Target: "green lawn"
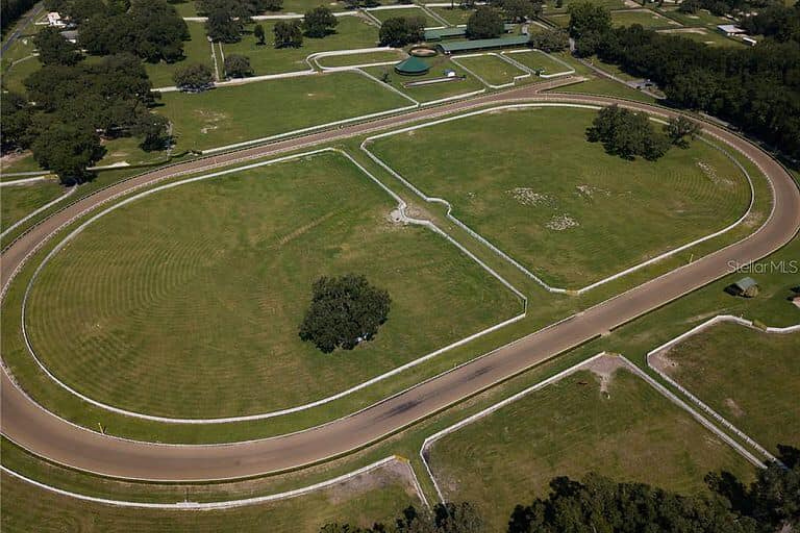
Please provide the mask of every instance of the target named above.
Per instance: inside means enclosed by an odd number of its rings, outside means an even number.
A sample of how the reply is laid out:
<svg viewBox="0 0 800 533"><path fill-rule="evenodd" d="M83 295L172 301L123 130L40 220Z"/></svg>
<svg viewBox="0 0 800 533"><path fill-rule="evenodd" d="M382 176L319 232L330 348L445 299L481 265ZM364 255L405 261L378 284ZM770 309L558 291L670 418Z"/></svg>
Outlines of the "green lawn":
<svg viewBox="0 0 800 533"><path fill-rule="evenodd" d="M473 9L459 7L459 3L456 3L454 8L434 6L427 8L447 21L454 26L466 24L470 16L474 13Z"/></svg>
<svg viewBox="0 0 800 533"><path fill-rule="evenodd" d="M421 505L409 482L401 478L390 469L384 469L318 492L282 501L218 511L176 511L125 509L85 502L47 492L5 475L2 479L1 487L3 493L0 524L4 533L60 533L66 531L86 533L123 533L136 532L159 533L229 533L252 532L289 533L317 533L323 524L334 521L348 522L369 528L375 520L390 521L409 505Z"/></svg>
<svg viewBox="0 0 800 533"><path fill-rule="evenodd" d="M556 7L556 0L546 0L544 10L545 15L555 12L566 12L570 3L580 0L563 0L561 9ZM624 0L589 0L594 4L602 5L603 6L610 10L617 9L621 9L625 7Z"/></svg>
<svg viewBox="0 0 800 533"><path fill-rule="evenodd" d="M178 150L211 148L254 139L410 105L409 101L388 90L383 90L378 83L356 73L344 72L246 84L241 86L220 88L199 94L165 93L161 101L165 105L157 110L174 121Z"/></svg>
<svg viewBox="0 0 800 533"><path fill-rule="evenodd" d="M514 82L515 76L523 76L527 73L496 55L491 54L478 56L455 58L458 63L469 69L484 80L491 85L500 85Z"/></svg>
<svg viewBox="0 0 800 533"><path fill-rule="evenodd" d="M23 185L6 186L0 189L0 227L4 230L31 212L45 205L65 193L65 189L55 181L50 180L43 182L39 181Z"/></svg>
<svg viewBox="0 0 800 533"><path fill-rule="evenodd" d="M329 396L517 314L521 306L513 294L466 256L427 228L394 225L389 219L396 202L344 158L333 154L251 170L221 179L185 185L142 200L118 210L89 227L45 268L30 297L29 329L34 347L54 373L90 396L126 408L154 414L195 417L233 416L289 407ZM393 301L389 319L374 340L353 351L326 355L298 338L297 329L310 300L311 285L319 276L364 273L373 284L387 289ZM75 278L77 271L92 274Z"/></svg>
<svg viewBox="0 0 800 533"><path fill-rule="evenodd" d="M726 24L730 24L732 20L714 15L707 10L700 9L696 14L681 13L677 8L661 8L660 11L671 18L679 22L685 26L692 27L703 26L711 28L714 32L717 25Z"/></svg>
<svg viewBox="0 0 800 533"><path fill-rule="evenodd" d="M380 52L374 52L326 57L318 59L316 62L324 67L338 67L369 64L373 63L388 62L392 61L397 62L401 61L406 56L398 51L382 51Z"/></svg>
<svg viewBox="0 0 800 533"><path fill-rule="evenodd" d="M679 408L675 406L646 383L626 370L617 370L603 386L599 376L589 371L582 371L530 394L492 414L445 437L432 446L430 459L433 471L446 498L452 501L475 501L495 531L501 531L515 504L526 504L538 496L546 497L548 481L557 475L579 478L590 472L597 472L617 480L644 482L684 493L703 491L703 477L707 472L724 469L750 480L753 470L749 463Z"/></svg>
<svg viewBox="0 0 800 533"><path fill-rule="evenodd" d="M441 27L443 23L432 17L424 10L418 7L413 7L411 8L384 9L370 10L369 14L373 16L380 21L383 22L391 18L402 18L419 17L425 19L425 27Z"/></svg>
<svg viewBox="0 0 800 533"><path fill-rule="evenodd" d="M389 84L420 102L428 102L485 89L484 85L473 76L451 61L447 56L436 56L431 58L422 58L430 67L429 73L423 76L403 76L396 73L391 66L365 68L364 71L380 79L384 73L388 73L389 79ZM443 77L446 70L454 70L458 76L467 76L462 80L412 87L403 87L405 83L416 81Z"/></svg>
<svg viewBox="0 0 800 533"><path fill-rule="evenodd" d="M154 88L172 86L175 84L173 78L174 73L179 69L184 67L189 64L198 63L204 64L214 71L214 65L211 53L211 47L206 35L204 23L200 22L187 22L189 29L191 40L184 42L184 51L185 59L175 63L169 64L162 62L155 64L149 63L145 63L145 68L150 78Z"/></svg>
<svg viewBox="0 0 800 533"><path fill-rule="evenodd" d="M7 181L19 179L19 177L14 176L8 177L4 174L12 173L33 172L37 172L42 170L38 163L34 160L32 153L28 151L10 154L3 156L0 160L0 170L4 175L0 177L0 181Z"/></svg>
<svg viewBox="0 0 800 533"><path fill-rule="evenodd" d="M267 45L258 45L252 33L245 33L239 43L223 45L225 55L238 54L248 56L256 75L264 75L307 70L309 67L305 61L306 57L314 53L329 51L369 48L377 46L378 40L378 27L360 17L348 16L339 18L335 33L319 39L305 37L302 46L298 48L274 49L273 38L274 21L261 21L267 35Z"/></svg>
<svg viewBox="0 0 800 533"><path fill-rule="evenodd" d="M800 396L800 334L771 335L730 323L722 323L689 338L670 350L662 357L658 357L668 374L711 407L765 447L776 453L778 443L800 447L800 404L797 400ZM797 310L797 322L800 322L800 310Z"/></svg>
<svg viewBox="0 0 800 533"><path fill-rule="evenodd" d="M569 26L570 16L568 13L549 13L545 12L543 17L552 23L561 28L566 28Z"/></svg>
<svg viewBox="0 0 800 533"><path fill-rule="evenodd" d="M428 195L451 201L454 215L552 285L577 289L717 230L740 218L749 203L749 189L745 178L724 154L699 141L686 150L674 149L657 162L629 161L606 154L600 144L586 142L584 132L596 114L588 110L543 108L491 112L377 140L371 148L377 155Z"/></svg>
<svg viewBox="0 0 800 533"><path fill-rule="evenodd" d="M643 9L641 10L624 10L612 12L612 24L615 26L629 26L634 24L638 24L646 28L658 28L681 27L679 23L650 10Z"/></svg>
<svg viewBox="0 0 800 533"><path fill-rule="evenodd" d="M599 78L558 88L553 91L555 93L604 95L651 103L655 102L655 99L642 91L629 87L619 82L609 79L599 79Z"/></svg>
<svg viewBox="0 0 800 533"><path fill-rule="evenodd" d="M4 63L3 74L3 84L8 90L23 94L27 91L24 85L24 80L29 76L40 69L42 65L36 56L28 56L24 59L14 63Z"/></svg>
<svg viewBox="0 0 800 533"><path fill-rule="evenodd" d="M525 51L527 52L508 53L504 54L511 59L522 64L535 72L541 69L544 74L549 75L568 71L569 68L553 59L550 55L536 51Z"/></svg>
<svg viewBox="0 0 800 533"><path fill-rule="evenodd" d="M664 30L658 33L668 34L673 36L685 38L711 46L730 47L739 47L744 46L744 43L727 37L716 31L711 29L695 28L687 28L683 30Z"/></svg>

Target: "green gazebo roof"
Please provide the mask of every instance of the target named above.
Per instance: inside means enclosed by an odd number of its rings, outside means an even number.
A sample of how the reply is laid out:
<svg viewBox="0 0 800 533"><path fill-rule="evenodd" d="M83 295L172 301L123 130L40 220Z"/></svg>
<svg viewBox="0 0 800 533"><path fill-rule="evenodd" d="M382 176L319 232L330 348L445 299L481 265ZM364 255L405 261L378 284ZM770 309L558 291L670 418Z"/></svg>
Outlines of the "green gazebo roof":
<svg viewBox="0 0 800 533"><path fill-rule="evenodd" d="M424 74L428 72L429 68L428 64L415 56L411 56L395 65L395 70L399 73L403 74L418 75Z"/></svg>

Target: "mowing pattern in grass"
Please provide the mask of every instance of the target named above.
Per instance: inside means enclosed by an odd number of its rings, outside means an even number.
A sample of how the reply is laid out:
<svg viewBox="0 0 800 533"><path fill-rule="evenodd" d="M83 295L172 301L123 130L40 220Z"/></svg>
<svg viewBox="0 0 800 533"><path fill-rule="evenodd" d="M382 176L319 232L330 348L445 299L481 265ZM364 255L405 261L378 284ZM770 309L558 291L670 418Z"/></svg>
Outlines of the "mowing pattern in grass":
<svg viewBox="0 0 800 533"><path fill-rule="evenodd" d="M324 67L338 67L369 64L374 63L396 61L400 61L406 56L401 52L392 50L392 51L369 52L365 53L322 57L317 60L318 64Z"/></svg>
<svg viewBox="0 0 800 533"><path fill-rule="evenodd" d="M168 93L163 95L162 102L166 105L158 110L172 120L179 150L213 148L368 114L394 109L410 105L409 101L360 74L344 72L242 85L217 89L198 94Z"/></svg>
<svg viewBox="0 0 800 533"><path fill-rule="evenodd" d="M702 490L704 475L709 471L725 469L747 479L752 475L749 463L639 378L625 370L616 370L609 382L588 371L582 371L533 393L485 418L442 439L431 448L431 465L445 497L453 501L475 501L497 532L505 524L515 504L528 503L536 496L546 496L548 480L556 476L580 477L590 472L596 472L620 480L645 482L686 493Z"/></svg>
<svg viewBox="0 0 800 533"><path fill-rule="evenodd" d="M33 211L45 205L65 193L65 189L55 181L33 182L27 185L4 186L0 192L0 232L4 230Z"/></svg>
<svg viewBox="0 0 800 533"><path fill-rule="evenodd" d="M373 152L428 195L451 201L454 215L552 285L576 289L637 264L651 257L724 227L741 217L749 203L749 189L745 178L724 154L698 140L687 150L673 149L658 162L628 161L605 154L601 145L586 142L584 132L595 116L594 110L546 108L491 112L377 140Z"/></svg>
<svg viewBox="0 0 800 533"><path fill-rule="evenodd" d="M113 212L86 229L43 270L31 293L29 320L32 344L55 374L89 396L125 408L153 414L194 417L215 417L257 413L301 404L329 396L519 313L520 303L500 283L437 234L417 226L398 226L389 219L395 201L341 156L331 154L251 170L220 179L184 185L144 199ZM325 355L299 339L297 331L311 296L311 284L320 276L350 273L364 274L374 285L387 289L393 301L389 319L375 339L354 350Z"/></svg>
<svg viewBox="0 0 800 533"><path fill-rule="evenodd" d="M134 509L124 509L84 502L44 491L8 476L3 476L1 485L3 493L0 524L4 533L53 533L67 531L86 533L116 533L140 532L157 533L201 532L230 533L265 531L277 533L316 533L323 524L334 521L349 522L368 528L375 520L390 521L409 505L420 506L419 500L408 483L390 469L369 474L320 492L283 501L222 511L165 511Z"/></svg>
<svg viewBox="0 0 800 533"><path fill-rule="evenodd" d="M660 366L682 385L716 411L772 452L777 454L777 444L784 444L800 447L800 372L800 334L771 335L733 324L722 323L691 337L656 359L664 362Z"/></svg>
<svg viewBox="0 0 800 533"><path fill-rule="evenodd" d="M494 54L468 57L456 58L457 62L469 69L484 80L491 85L499 85L513 83L515 77L524 75L527 73Z"/></svg>
<svg viewBox="0 0 800 533"><path fill-rule="evenodd" d="M731 19L716 16L705 10L700 10L694 14L682 13L676 8L661 8L660 11L667 16L677 21L686 26L704 26L714 28L718 25L732 23Z"/></svg>
<svg viewBox="0 0 800 533"><path fill-rule="evenodd" d="M161 62L155 64L149 63L145 63L145 68L152 83L154 88L173 86L174 84L173 76L175 72L189 64L200 63L207 66L213 71L214 66L211 51L211 47L206 34L204 24L200 22L187 22L190 34L191 40L184 42L184 53L185 59L181 61L169 64Z"/></svg>
<svg viewBox="0 0 800 533"><path fill-rule="evenodd" d="M378 28L373 24L357 16L338 17L339 23L336 28L336 32L321 39L305 37L300 48L292 48L274 49L273 42L275 21L261 21L267 36L267 45L258 45L255 38L251 33L245 34L239 43L222 45L225 55L238 54L248 56L256 75L264 75L307 70L309 67L305 61L306 57L314 53L330 51L368 48L378 46Z"/></svg>

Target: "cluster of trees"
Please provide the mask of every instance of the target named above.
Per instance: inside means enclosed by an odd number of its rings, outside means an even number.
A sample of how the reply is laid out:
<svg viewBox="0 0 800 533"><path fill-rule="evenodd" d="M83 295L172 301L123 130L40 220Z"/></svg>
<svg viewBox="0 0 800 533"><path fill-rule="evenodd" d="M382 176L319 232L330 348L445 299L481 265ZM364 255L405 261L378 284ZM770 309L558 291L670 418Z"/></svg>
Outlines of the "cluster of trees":
<svg viewBox="0 0 800 533"><path fill-rule="evenodd" d="M685 149L700 132L700 126L686 117L673 118L663 127L663 134L655 131L647 115L613 105L602 109L594 120L592 126L587 129L587 139L591 142L601 142L607 153L631 160L638 156L654 161L666 154L672 144Z"/></svg>
<svg viewBox="0 0 800 533"><path fill-rule="evenodd" d="M386 20L381 26L379 33L379 41L381 46L403 47L404 45L415 43L423 40L424 36L425 19L422 17L397 17Z"/></svg>
<svg viewBox="0 0 800 533"><path fill-rule="evenodd" d="M511 514L507 529L507 533L596 533L603 532L626 533L653 532L686 533L773 533L795 531L800 527L800 449L781 446L781 463L773 463L759 473L756 480L748 487L729 473L716 473L705 476L711 494L685 496L639 483L619 483L595 474L589 474L580 482L564 477L554 478L550 484L550 492L548 498L538 498L528 505L517 505ZM393 524L375 524L372 528L364 529L346 524L327 524L320 529L320 533L490 533L473 505L464 503L438 505L430 512L418 512L412 506Z"/></svg>
<svg viewBox="0 0 800 533"><path fill-rule="evenodd" d="M281 11L284 0L197 0L198 13L207 17L206 28L207 34L213 41L227 43L240 42L245 25L252 21L252 16L268 11Z"/></svg>
<svg viewBox="0 0 800 533"><path fill-rule="evenodd" d="M101 159L104 154L100 139L131 135L143 138L142 147L147 150L162 148L167 141L167 119L149 112L154 100L149 80L140 59L128 53L104 57L101 61L71 65L46 65L26 79L27 98L15 93L5 93L1 108L4 131L2 151L30 148L36 161L42 166L58 174L65 183L82 182L90 175L86 169Z"/></svg>
<svg viewBox="0 0 800 533"><path fill-rule="evenodd" d="M570 33L576 40L576 54L583 56L595 54L604 61L618 65L629 74L652 80L661 87L672 105L705 112L724 119L777 148L794 160L800 159L800 47L796 32L780 30L784 23L770 23L774 36L766 38L753 48L712 47L677 36L660 34L637 25L613 29L608 12L600 6L585 2L571 5ZM760 21L773 20L770 14Z"/></svg>
<svg viewBox="0 0 800 533"><path fill-rule="evenodd" d="M468 19L467 25L466 34L469 39L483 39L496 38L504 32L504 21L502 13L499 10L489 6L479 6Z"/></svg>
<svg viewBox="0 0 800 533"><path fill-rule="evenodd" d="M363 341L370 340L376 335L379 328L388 318L391 300L387 292L371 285L364 276L349 274L341 277L322 277L313 284L311 305L307 311L299 329L299 336L304 341L311 341L324 353L330 353L339 347L350 351Z"/></svg>
<svg viewBox="0 0 800 533"><path fill-rule="evenodd" d="M284 48L288 47L299 48L303 42L303 36L302 23L298 20L280 20L275 25L273 29L274 37L274 44L275 48Z"/></svg>
<svg viewBox="0 0 800 533"><path fill-rule="evenodd" d="M753 10L757 11L775 5L783 5L782 2L774 0L683 0L677 9L684 13L695 13L701 9L705 9L718 16L731 15L749 15Z"/></svg>
<svg viewBox="0 0 800 533"><path fill-rule="evenodd" d="M0 0L0 23L3 30L4 30L19 19L22 15L36 4L36 0Z"/></svg>
<svg viewBox="0 0 800 533"><path fill-rule="evenodd" d="M206 65L198 63L191 63L177 69L173 75L173 80L178 88L184 91L191 92L200 92L210 88L214 80L214 76L210 68Z"/></svg>
<svg viewBox="0 0 800 533"><path fill-rule="evenodd" d="M172 6L164 0L121 0L105 2L101 0L51 0L53 8L59 12L79 29L78 40L79 47L91 54L104 55L131 53L149 62L156 62L160 61L173 62L183 58L183 42L190 38L187 25ZM55 45L55 36L58 30L53 28L44 30L41 34L49 34L50 42Z"/></svg>
<svg viewBox="0 0 800 533"><path fill-rule="evenodd" d="M320 6L305 13L303 18L302 25L303 30L306 36L313 38L322 38L334 32L335 28L338 24L338 20L331 11L331 10L324 6Z"/></svg>
<svg viewBox="0 0 800 533"><path fill-rule="evenodd" d="M569 36L566 31L559 29L549 29L532 34L530 42L532 47L550 53L564 51L569 47Z"/></svg>
<svg viewBox="0 0 800 533"><path fill-rule="evenodd" d="M742 27L752 34L770 37L779 42L790 42L792 41L800 43L800 1L794 7L790 7L782 5L774 5L759 11L756 15L745 18L742 22Z"/></svg>

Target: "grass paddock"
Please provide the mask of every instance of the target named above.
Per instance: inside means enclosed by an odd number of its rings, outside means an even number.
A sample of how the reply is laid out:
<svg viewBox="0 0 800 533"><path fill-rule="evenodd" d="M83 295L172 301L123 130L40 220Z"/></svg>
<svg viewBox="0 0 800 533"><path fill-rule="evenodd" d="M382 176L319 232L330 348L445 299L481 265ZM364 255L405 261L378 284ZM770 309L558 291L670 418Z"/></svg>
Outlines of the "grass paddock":
<svg viewBox="0 0 800 533"><path fill-rule="evenodd" d="M171 188L117 209L86 228L44 268L31 293L28 308L28 329L34 348L54 374L92 398L131 410L157 415L200 418L252 414L302 404L332 395L517 314L522 306L512 293L442 237L423 227L398 225L389 218L396 202L341 155L325 154ZM324 354L298 338L298 327L310 301L312 284L319 276L362 273L376 286L387 289L393 301L388 320L375 339L353 350Z"/></svg>
<svg viewBox="0 0 800 533"><path fill-rule="evenodd" d="M768 334L730 323L722 323L691 337L664 353L665 369L668 374L716 411L773 453L777 453L777 444L789 445L800 448L800 385L800 334Z"/></svg>
<svg viewBox="0 0 800 533"><path fill-rule="evenodd" d="M593 110L554 108L496 110L379 139L368 148L426 194L450 201L455 216L552 285L577 289L729 225L745 213L751 192L743 174L723 153L698 140L687 150L674 148L658 162L628 161L605 153L600 143L587 143L584 132L596 114Z"/></svg>
<svg viewBox="0 0 800 533"><path fill-rule="evenodd" d="M578 478L592 471L620 481L638 481L685 493L694 493L703 490L703 476L710 471L725 469L749 480L753 472L752 467L742 457L643 381L626 370L617 370L604 385L599 376L589 371L581 371L532 393L492 414L445 437L431 447L431 465L440 486L450 501L475 501L495 531L500 531L516 504L528 504L537 496L546 497L549 480L557 475Z"/></svg>

